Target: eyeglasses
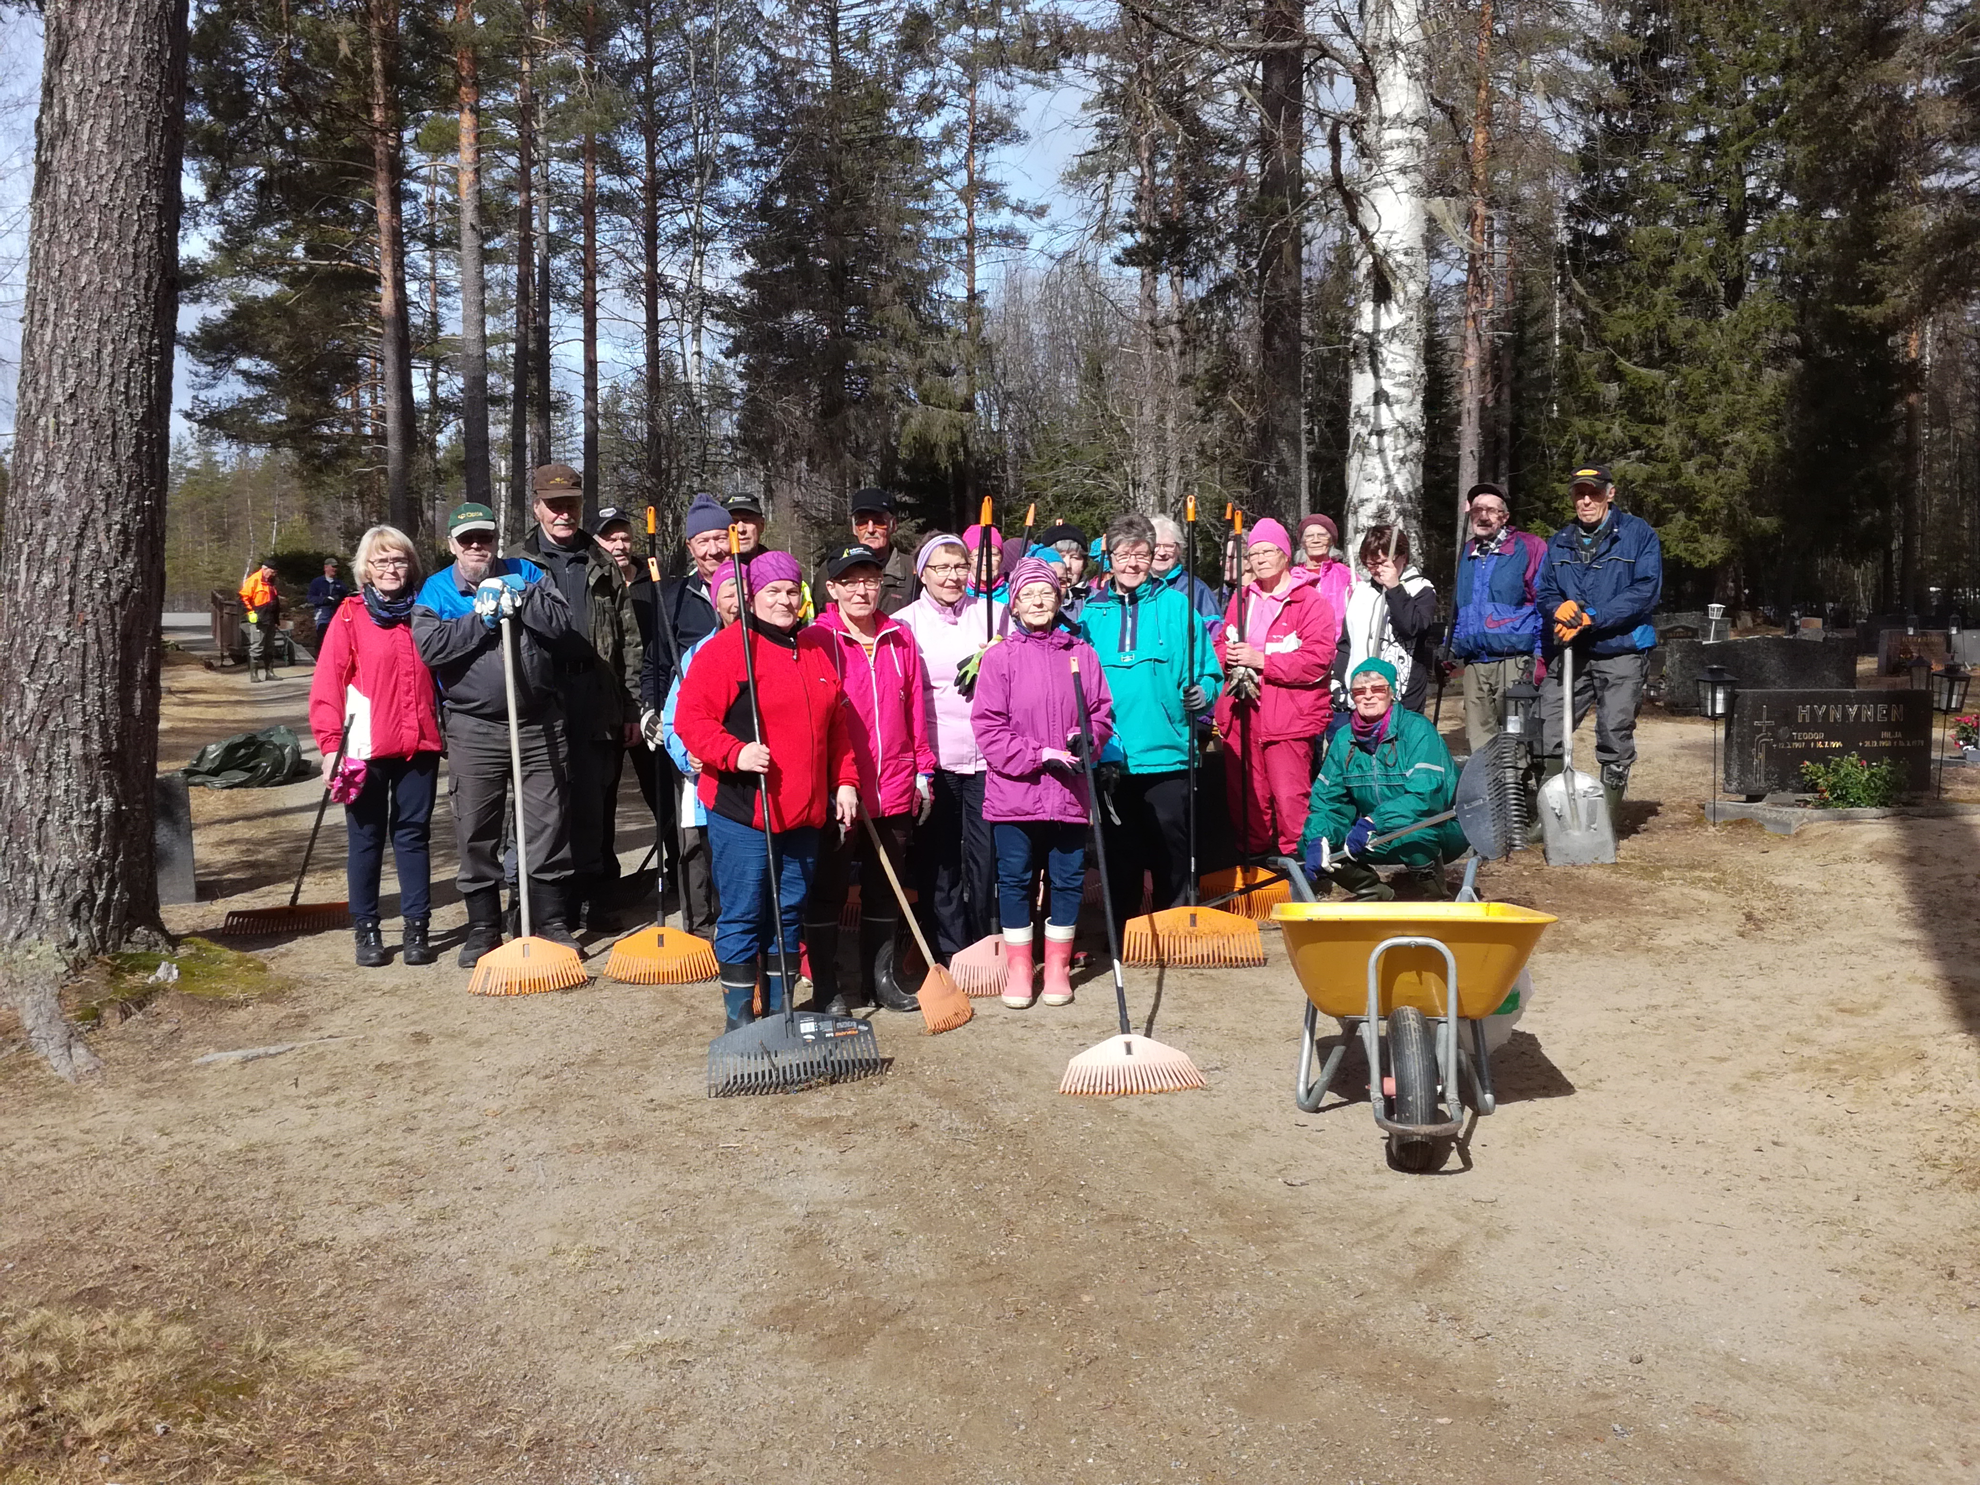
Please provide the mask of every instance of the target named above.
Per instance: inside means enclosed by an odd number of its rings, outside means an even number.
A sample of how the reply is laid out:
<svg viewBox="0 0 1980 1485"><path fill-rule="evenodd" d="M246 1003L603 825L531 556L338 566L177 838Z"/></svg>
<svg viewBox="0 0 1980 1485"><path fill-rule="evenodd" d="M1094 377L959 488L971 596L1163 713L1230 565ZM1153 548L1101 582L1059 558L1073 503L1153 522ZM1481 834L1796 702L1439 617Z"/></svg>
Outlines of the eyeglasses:
<svg viewBox="0 0 1980 1485"><path fill-rule="evenodd" d="M1356 686L1350 688L1350 695L1354 697L1386 697L1389 693L1388 686L1380 684Z"/></svg>
<svg viewBox="0 0 1980 1485"><path fill-rule="evenodd" d="M967 564L944 563L942 564L929 564L924 570L925 574L948 576L962 576L968 574L971 569Z"/></svg>
<svg viewBox="0 0 1980 1485"><path fill-rule="evenodd" d="M378 556L370 559L369 565L374 569L381 568L402 570L410 567L411 563L410 559L406 557L390 557Z"/></svg>
<svg viewBox="0 0 1980 1485"><path fill-rule="evenodd" d="M858 591L870 590L877 591L882 585L883 581L879 576L862 578L839 578L829 580L835 585L842 588Z"/></svg>

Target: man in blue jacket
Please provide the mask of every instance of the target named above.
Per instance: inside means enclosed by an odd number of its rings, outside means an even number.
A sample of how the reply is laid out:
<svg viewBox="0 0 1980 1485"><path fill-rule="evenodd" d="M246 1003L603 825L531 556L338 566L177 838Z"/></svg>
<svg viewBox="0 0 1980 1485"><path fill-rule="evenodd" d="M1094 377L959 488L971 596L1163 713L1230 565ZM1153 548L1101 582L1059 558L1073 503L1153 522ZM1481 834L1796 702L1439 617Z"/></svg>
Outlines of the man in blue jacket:
<svg viewBox="0 0 1980 1485"><path fill-rule="evenodd" d="M1549 673L1542 689L1541 707L1547 775L1561 770L1563 706L1559 649L1572 644L1575 695L1572 714L1577 725L1592 705L1596 709L1597 759L1613 819L1635 759L1634 727L1656 633L1651 619L1661 595L1661 545L1653 528L1640 518L1614 508L1615 485L1606 466L1592 465L1576 469L1570 479L1575 519L1555 533L1547 546L1536 595L1547 627L1546 652Z"/></svg>
<svg viewBox="0 0 1980 1485"><path fill-rule="evenodd" d="M1532 679L1534 658L1541 650L1542 620L1536 597L1547 545L1538 537L1511 527L1508 496L1501 486L1489 482L1475 485L1468 494L1467 511L1473 538L1461 549L1453 599L1452 655L1465 662L1463 685L1467 741L1475 751L1499 732L1500 700L1507 686Z"/></svg>

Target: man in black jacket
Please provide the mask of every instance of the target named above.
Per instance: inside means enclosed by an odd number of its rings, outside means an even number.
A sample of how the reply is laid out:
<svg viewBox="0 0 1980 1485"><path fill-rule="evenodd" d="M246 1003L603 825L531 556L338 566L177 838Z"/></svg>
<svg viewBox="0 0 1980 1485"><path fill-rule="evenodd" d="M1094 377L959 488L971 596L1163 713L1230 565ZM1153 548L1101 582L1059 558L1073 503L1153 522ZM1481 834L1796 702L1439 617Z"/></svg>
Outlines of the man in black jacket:
<svg viewBox="0 0 1980 1485"><path fill-rule="evenodd" d="M852 543L888 555L883 571L879 613L891 615L919 597L921 587L909 555L894 548L892 541L897 522L893 494L881 487L866 487L855 492L850 501ZM828 604L826 562L821 562L811 582L811 596L816 609L821 615ZM841 543L832 549L835 553L841 549Z"/></svg>

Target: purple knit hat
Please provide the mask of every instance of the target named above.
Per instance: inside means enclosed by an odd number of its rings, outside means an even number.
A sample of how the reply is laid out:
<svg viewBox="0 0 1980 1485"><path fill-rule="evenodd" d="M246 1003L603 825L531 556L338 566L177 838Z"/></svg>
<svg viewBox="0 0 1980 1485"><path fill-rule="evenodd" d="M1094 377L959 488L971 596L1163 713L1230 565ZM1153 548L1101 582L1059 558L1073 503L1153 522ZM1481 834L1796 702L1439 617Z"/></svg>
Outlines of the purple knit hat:
<svg viewBox="0 0 1980 1485"><path fill-rule="evenodd" d="M1248 534L1246 544L1247 548L1260 544L1273 545L1290 557L1293 550L1292 542L1283 524L1274 518L1267 517L1258 521Z"/></svg>
<svg viewBox="0 0 1980 1485"><path fill-rule="evenodd" d="M1340 543L1339 532L1336 523L1328 516L1316 513L1305 517L1298 524L1297 533L1303 545L1303 538L1307 530L1315 526L1323 527L1328 533L1333 547L1338 548Z"/></svg>
<svg viewBox="0 0 1980 1485"><path fill-rule="evenodd" d="M1023 588L1033 583L1046 583L1056 591L1060 591L1060 580L1049 564L1037 558L1027 557L1017 563L1010 576L1008 590L1010 597L1014 600Z"/></svg>
<svg viewBox="0 0 1980 1485"><path fill-rule="evenodd" d="M797 560L786 551L765 550L750 560L747 571L749 589L753 594L773 582L786 581L802 583L802 574Z"/></svg>

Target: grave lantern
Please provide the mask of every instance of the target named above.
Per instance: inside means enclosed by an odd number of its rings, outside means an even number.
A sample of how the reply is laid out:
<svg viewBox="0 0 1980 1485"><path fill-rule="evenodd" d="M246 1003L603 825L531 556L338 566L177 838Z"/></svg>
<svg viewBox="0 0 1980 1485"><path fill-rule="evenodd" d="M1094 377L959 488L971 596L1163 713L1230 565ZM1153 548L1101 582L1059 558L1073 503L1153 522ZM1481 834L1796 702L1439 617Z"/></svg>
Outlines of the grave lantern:
<svg viewBox="0 0 1980 1485"><path fill-rule="evenodd" d="M1527 799L1523 779L1538 740L1540 688L1529 681L1522 681L1503 687L1500 697L1501 729L1516 741L1507 759L1507 778L1512 800L1512 827L1508 844L1511 849L1524 849L1528 842Z"/></svg>
<svg viewBox="0 0 1980 1485"><path fill-rule="evenodd" d="M1501 693L1501 725L1503 731L1525 738L1530 737L1534 730L1540 694L1539 687L1529 682L1519 682L1505 687Z"/></svg>
<svg viewBox="0 0 1980 1485"><path fill-rule="evenodd" d="M1919 621L1917 614L1907 614L1905 622L1905 632L1907 637L1915 637L1918 632Z"/></svg>
<svg viewBox="0 0 1980 1485"><path fill-rule="evenodd" d="M1731 711L1738 678L1722 665L1712 665L1704 668L1696 681L1700 714L1713 722L1711 788L1707 805L1708 822L1715 828L1717 820L1717 804L1721 788L1721 777L1719 760L1725 720Z"/></svg>
<svg viewBox="0 0 1980 1485"><path fill-rule="evenodd" d="M1913 656L1908 665L1910 689L1930 691L1931 687L1932 667L1929 655L1919 654Z"/></svg>
<svg viewBox="0 0 1980 1485"><path fill-rule="evenodd" d="M1949 715L1960 712L1965 705L1970 683L1970 672L1956 660L1949 660L1945 666L1932 674L1933 710Z"/></svg>
<svg viewBox="0 0 1980 1485"><path fill-rule="evenodd" d="M1949 613L1947 620L1947 628L1949 643L1958 637L1963 628L1963 616L1961 610L1955 609Z"/></svg>

